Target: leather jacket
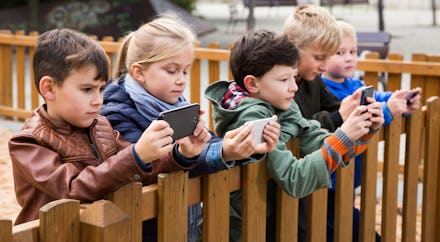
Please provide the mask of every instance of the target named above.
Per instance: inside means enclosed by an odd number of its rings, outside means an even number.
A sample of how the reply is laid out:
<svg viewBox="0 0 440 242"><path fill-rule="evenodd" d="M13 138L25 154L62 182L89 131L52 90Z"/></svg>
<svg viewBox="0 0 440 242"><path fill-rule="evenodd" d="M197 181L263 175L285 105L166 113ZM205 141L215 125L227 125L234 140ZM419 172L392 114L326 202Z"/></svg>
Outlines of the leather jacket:
<svg viewBox="0 0 440 242"><path fill-rule="evenodd" d="M22 130L12 137L9 143L9 150L13 165L13 173L17 200L22 208L14 224L18 224L38 219L39 209L48 202L63 198L77 199L81 202L90 202L102 198L106 193L116 190L120 187L131 182L141 182L145 185L157 182L157 173L186 169L177 163L172 152L152 162L151 170L142 170L138 164L133 152L132 144L124 140L118 131L114 131L105 117L99 115L88 129L79 128L66 124L61 124L51 120L43 105L35 110L31 118L26 121Z"/></svg>

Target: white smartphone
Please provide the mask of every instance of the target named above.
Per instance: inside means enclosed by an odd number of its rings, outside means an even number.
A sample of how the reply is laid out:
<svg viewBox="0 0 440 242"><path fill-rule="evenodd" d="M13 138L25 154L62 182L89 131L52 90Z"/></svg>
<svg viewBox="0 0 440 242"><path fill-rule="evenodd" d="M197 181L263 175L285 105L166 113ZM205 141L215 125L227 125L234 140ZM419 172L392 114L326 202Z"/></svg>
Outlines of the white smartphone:
<svg viewBox="0 0 440 242"><path fill-rule="evenodd" d="M272 121L275 121L275 117L269 117L271 118L267 118L249 121L244 124L244 126L251 125L252 125L252 129L254 141L257 144L263 143L264 141L262 134L263 136L263 130L266 124Z"/></svg>

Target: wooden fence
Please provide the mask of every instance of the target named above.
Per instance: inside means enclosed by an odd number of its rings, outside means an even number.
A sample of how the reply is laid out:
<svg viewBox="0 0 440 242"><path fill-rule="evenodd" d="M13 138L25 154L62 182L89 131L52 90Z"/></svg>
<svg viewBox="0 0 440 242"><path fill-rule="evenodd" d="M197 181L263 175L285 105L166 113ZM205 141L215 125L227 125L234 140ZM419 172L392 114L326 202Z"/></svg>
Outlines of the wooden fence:
<svg viewBox="0 0 440 242"><path fill-rule="evenodd" d="M63 199L48 204L40 210L40 219L16 226L7 220L0 220L0 238L6 242L89 241L141 241L141 221L157 217L159 241L187 241L187 205L203 201L203 241L228 241L229 225L229 192L241 189L243 193L243 241L265 241L265 197L267 174L264 161L201 177L189 179L188 173L180 172L159 175L157 184L143 187L136 183L127 185L102 200L89 204L80 204L76 201ZM365 71L364 79L367 84L378 85L379 78L385 73L388 79L387 89L401 88L401 75L410 75L410 87L421 86L424 90L425 107L408 118L396 118L391 125L384 127L370 145L364 157L361 198L361 214L360 241L373 241L377 222L381 225L379 230L383 241L394 241L401 236L402 241L433 241L440 237L440 168L439 164L440 104L439 93L440 64L430 62L431 55L423 55L428 60L420 61L415 54L414 61L367 59L359 62L359 69ZM30 72L29 60L32 56L36 37L17 34L0 34L0 115L11 118L23 119L30 115L30 110L39 104L38 96L27 83L32 83L26 72ZM229 72L225 67L230 51L217 49L218 45L212 44L207 48L197 48L195 61L191 72L190 95L191 102L207 103L200 97L203 86L222 77L229 78ZM337 171L335 241L351 241L351 235L354 165ZM277 241L296 241L298 201L279 190L277 194ZM309 196L308 241L325 241L327 198L327 190L319 190ZM398 192L400 168L403 172L402 225L397 223L399 197ZM99 41L113 60L119 44L111 41ZM423 165L423 200L418 197L419 163ZM378 172L378 145L383 145L383 168ZM416 224L418 201L422 201L421 224ZM377 200L378 176L382 176L381 200ZM297 152L298 139L289 143L292 152ZM399 155L404 152L404 164L399 168ZM376 220L376 211L381 208L380 222ZM421 238L416 238L416 230L421 230ZM406 142L403 148L400 144L404 137ZM401 227L401 234L397 234L397 227Z"/></svg>

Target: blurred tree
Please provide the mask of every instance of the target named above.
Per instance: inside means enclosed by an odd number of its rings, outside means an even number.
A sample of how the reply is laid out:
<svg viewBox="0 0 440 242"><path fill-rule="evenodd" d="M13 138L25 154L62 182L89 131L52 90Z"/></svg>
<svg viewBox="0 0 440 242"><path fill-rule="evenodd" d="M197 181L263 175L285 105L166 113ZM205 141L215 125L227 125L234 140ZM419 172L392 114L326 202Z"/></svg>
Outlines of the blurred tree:
<svg viewBox="0 0 440 242"><path fill-rule="evenodd" d="M190 13L192 13L196 8L196 0L171 0L171 2L184 9Z"/></svg>

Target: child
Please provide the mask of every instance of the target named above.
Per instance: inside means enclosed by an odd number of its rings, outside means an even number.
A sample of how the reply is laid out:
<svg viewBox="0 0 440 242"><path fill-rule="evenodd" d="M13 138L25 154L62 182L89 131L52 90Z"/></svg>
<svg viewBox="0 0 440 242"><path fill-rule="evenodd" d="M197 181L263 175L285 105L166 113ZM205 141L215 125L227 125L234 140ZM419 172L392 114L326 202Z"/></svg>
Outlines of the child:
<svg viewBox="0 0 440 242"><path fill-rule="evenodd" d="M120 131L127 140L134 142L139 138L141 133L157 118L159 113L165 110L184 105L188 103L182 94L186 86L188 76L194 57L194 44L196 37L189 27L175 16L171 15L164 15L143 25L139 29L127 36L121 48L118 73L123 74L106 89L104 95L104 105L101 113L109 119L115 129ZM225 135L223 140L213 134L210 140L198 158L199 162L197 166L190 171L190 176L205 174L223 170L245 162L262 160L264 154L272 150L278 141L280 126L277 122L271 122L264 130L266 141L263 145L253 145L252 140L252 135L249 127L235 129ZM193 241L197 234L197 219L201 212L200 205L199 208L192 206L189 214L190 226L189 240ZM149 238L151 242L157 240L154 228L155 221L149 221L150 225L144 224L144 239ZM185 138L177 141L179 145L185 142L191 143L190 139Z"/></svg>
<svg viewBox="0 0 440 242"><path fill-rule="evenodd" d="M22 129L9 142L9 150L13 165L13 172L17 199L22 208L15 222L17 224L37 219L40 207L51 201L63 198L77 199L81 202L89 202L102 198L105 194L131 182L155 183L157 173L188 169L195 165L196 161L183 157L177 160L172 140L173 131L165 121L156 121L143 133L137 143L132 144L122 139L118 132L114 131L106 118L98 115L103 102L103 90L107 83L109 62L104 50L95 42L82 33L67 29L54 29L39 35L33 61L35 85L46 103L35 110L31 118L26 121ZM206 141L199 139L193 150L185 155L190 158L199 154ZM199 123L196 132L206 136L202 123Z"/></svg>
<svg viewBox="0 0 440 242"><path fill-rule="evenodd" d="M357 51L357 44L356 33L353 27L349 23L342 21L338 21L342 31L342 41L340 46L335 55L332 55L327 62L327 70L322 75L322 80L330 91L340 100L350 95L358 89L365 86L363 82L358 79L353 78L356 68L358 60ZM408 105L406 97L408 90L398 90L393 92L375 91L375 99L381 103L384 117L384 124L390 124L394 117L403 114L409 114L420 107L420 97L421 89L417 87L418 93L415 97L411 98ZM327 242L332 242L334 238L333 234L334 222L334 212L335 190L329 188L328 197L327 224ZM353 206L353 241L358 241L359 231L359 226L360 210ZM362 156L360 155L355 158L354 188L361 186L361 164ZM333 173L332 178L333 189L335 185L335 176ZM376 232L376 241L380 241L380 237Z"/></svg>
<svg viewBox="0 0 440 242"><path fill-rule="evenodd" d="M326 68L328 58L335 53L341 42L341 31L334 17L325 8L315 5L303 5L297 7L296 11L285 20L284 27L284 32L300 51L300 56L301 62L298 67L298 72L297 83L299 89L295 96L295 101L298 105L302 114L305 118L318 120L323 128L325 128L332 132L338 127L340 127L342 123L359 104L360 100L360 91L355 93L341 103L335 96L331 94L320 79L320 75Z"/></svg>
<svg viewBox="0 0 440 242"><path fill-rule="evenodd" d="M214 105L214 115L216 131L221 135L227 131L239 127L248 121L277 115L281 128L280 139L275 149L267 154L267 166L270 177L290 195L296 197L303 197L319 189L331 187L329 176L338 166L345 166L352 156L361 152L365 149L374 132L380 128L383 122L380 105L374 102L367 106L359 106L350 114L345 123L332 134L321 128L317 121L304 119L293 99L298 88L295 81L297 73L298 51L293 43L285 36L277 36L272 32L261 30L256 32L249 32L245 34L235 42L230 55L230 66L235 82L219 81L209 86L204 93ZM241 241L241 192L231 193L231 208L230 241ZM273 219L275 206L273 199L274 195L274 184L270 183L268 190L268 209L267 213L268 221L267 241L274 241ZM299 136L301 143L301 152L305 154L304 158L297 158L287 149L285 144L291 139Z"/></svg>

